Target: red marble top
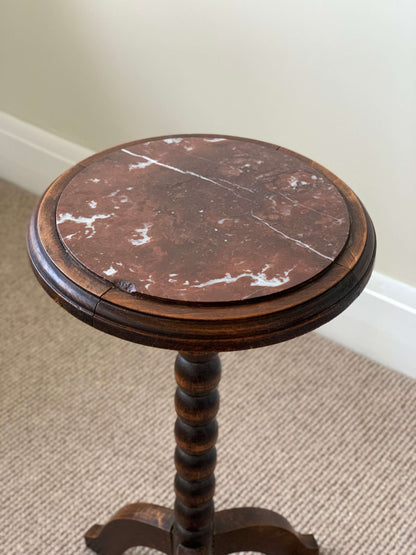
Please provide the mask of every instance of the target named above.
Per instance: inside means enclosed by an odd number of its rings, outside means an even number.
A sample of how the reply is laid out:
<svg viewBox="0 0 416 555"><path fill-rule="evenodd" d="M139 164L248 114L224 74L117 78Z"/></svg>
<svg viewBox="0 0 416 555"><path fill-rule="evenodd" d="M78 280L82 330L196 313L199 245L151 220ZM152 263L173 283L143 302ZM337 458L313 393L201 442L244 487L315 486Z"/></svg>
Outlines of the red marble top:
<svg viewBox="0 0 416 555"><path fill-rule="evenodd" d="M151 140L123 146L92 161L69 181L57 205L57 227L64 245L82 265L125 291L186 302L222 302L244 300L277 293L307 281L331 264L345 245L349 232L349 217L344 199L334 184L307 161L274 146L241 139L209 136L187 136Z"/></svg>

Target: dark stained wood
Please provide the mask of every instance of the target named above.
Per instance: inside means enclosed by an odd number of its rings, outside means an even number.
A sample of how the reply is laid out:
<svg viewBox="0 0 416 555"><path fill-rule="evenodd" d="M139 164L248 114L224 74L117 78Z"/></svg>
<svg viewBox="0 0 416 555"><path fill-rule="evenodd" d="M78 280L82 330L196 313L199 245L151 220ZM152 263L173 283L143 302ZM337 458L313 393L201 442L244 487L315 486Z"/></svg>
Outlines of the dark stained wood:
<svg viewBox="0 0 416 555"><path fill-rule="evenodd" d="M318 555L319 549L313 536L298 534L283 516L265 509L243 507L215 512L211 542L213 555L223 555L239 551L255 551L275 555ZM149 547L168 554L181 555L193 555L210 553L203 547L191 547L181 544L174 546L173 526L174 514L171 509L144 503L135 503L122 508L104 526L94 525L85 535L86 545L98 555L122 555L126 549L136 546Z"/></svg>
<svg viewBox="0 0 416 555"><path fill-rule="evenodd" d="M136 503L125 506L114 515L106 525L93 525L85 535L86 545L95 552L101 555L120 555L129 548L140 545L156 549L165 553L171 553L171 530L173 523L173 510L159 506L145 503Z"/></svg>
<svg viewBox="0 0 416 555"><path fill-rule="evenodd" d="M175 453L175 463L177 471L175 479L175 522L173 528L174 551L180 547L198 549L207 554L212 553L214 506L213 499L215 488L214 470L216 458L215 445L218 433L216 417L219 406L219 397L217 388L221 374L220 358L214 353L191 354L182 352L177 356L175 366L175 375L178 386L175 397L175 405L177 416L175 427L175 435L177 446Z"/></svg>
<svg viewBox="0 0 416 555"><path fill-rule="evenodd" d="M277 555L318 555L319 551L314 536L298 534L284 517L272 511L256 508L238 508L214 513L214 506L216 450L215 445L218 433L216 418L219 406L218 386L221 374L221 363L217 353L196 353L182 352L177 355L175 366L175 375L178 386L175 397L177 416L175 431L177 446L175 452L175 490L176 496L174 510L145 503L130 504L122 508L104 525L93 525L85 536L87 546L100 555L121 555L128 547L139 546L151 547L172 555L223 555L237 551L257 551Z"/></svg>
<svg viewBox="0 0 416 555"><path fill-rule="evenodd" d="M28 232L28 251L33 269L40 283L53 299L76 317L98 329L126 340L179 351L175 366L177 385L175 404L177 413L175 463L177 473L175 479L176 500L174 510L143 503L124 506L105 526L95 525L86 534L87 546L104 555L118 555L135 545L151 547L170 554L220 554L250 550L281 555L317 555L318 549L313 536L297 534L282 516L264 509L242 508L214 513L214 503L217 426L216 416L219 404L217 387L220 377L220 361L215 352L259 347L284 341L310 331L331 320L351 304L367 284L374 263L376 240L372 222L358 198L342 181L317 163L283 148L258 141L247 141L252 145L274 150L297 176L307 168L325 178L333 200L337 198L348 213L348 224L338 238L334 260L320 266L310 266L304 277L286 288L274 289L272 295L258 288L252 299L242 289L234 288L229 296L222 290L216 295L201 297L200 301L193 295L179 299L177 292L170 297L156 285L154 296L115 280L106 279L103 272L93 271L94 266L71 252L70 229L62 227L63 240L57 227L57 207L65 208L68 197L59 204L67 186L95 164L104 161L113 163L118 151L149 141L145 140L117 146L95 155L73 167L55 181L46 192L33 213ZM199 143L196 138L215 139L216 135L181 135L190 138L190 145ZM58 219L63 223L72 219L60 213ZM226 137L230 140L248 142L242 138ZM169 136L157 138L170 144ZM224 258L223 265L226 273L228 261ZM317 237L313 228L309 237Z"/></svg>
<svg viewBox="0 0 416 555"><path fill-rule="evenodd" d="M312 535L304 535L296 533L286 519L277 513L268 510L257 508L237 508L218 512L215 516L215 555L225 555L232 552L249 551L263 552L269 555L318 555L319 551L316 541Z"/></svg>

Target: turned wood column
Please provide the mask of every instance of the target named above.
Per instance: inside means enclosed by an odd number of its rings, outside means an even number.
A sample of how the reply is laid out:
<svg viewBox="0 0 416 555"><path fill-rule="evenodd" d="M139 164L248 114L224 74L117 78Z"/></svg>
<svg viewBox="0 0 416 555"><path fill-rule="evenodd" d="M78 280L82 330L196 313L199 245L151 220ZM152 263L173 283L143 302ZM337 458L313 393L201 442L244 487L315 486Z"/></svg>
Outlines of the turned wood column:
<svg viewBox="0 0 416 555"><path fill-rule="evenodd" d="M177 473L175 477L175 488L176 496L174 512L175 520L173 531L174 552L197 550L207 554L212 552L214 506L213 499L215 487L214 471L216 462L216 443L218 432L216 416L219 406L219 394L217 388L221 373L221 366L218 353L187 353L183 352L178 354L175 365L175 375L178 386L175 397L175 406L178 417L175 426L175 435L177 446L175 452L175 462Z"/></svg>

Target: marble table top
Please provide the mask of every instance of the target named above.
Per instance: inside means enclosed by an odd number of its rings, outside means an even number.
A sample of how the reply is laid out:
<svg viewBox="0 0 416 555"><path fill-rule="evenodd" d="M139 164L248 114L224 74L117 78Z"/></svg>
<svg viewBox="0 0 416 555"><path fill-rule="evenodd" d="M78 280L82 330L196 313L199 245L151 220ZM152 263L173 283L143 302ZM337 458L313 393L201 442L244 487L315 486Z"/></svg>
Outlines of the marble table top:
<svg viewBox="0 0 416 555"><path fill-rule="evenodd" d="M349 213L343 197L335 185L309 161L276 146L243 139L207 135L203 136L174 136L126 145L95 158L72 178L63 191L57 205L56 222L60 238L73 257L89 270L130 294L142 294L174 301L213 303L248 300L285 291L311 279L332 264L344 247L349 235Z"/></svg>

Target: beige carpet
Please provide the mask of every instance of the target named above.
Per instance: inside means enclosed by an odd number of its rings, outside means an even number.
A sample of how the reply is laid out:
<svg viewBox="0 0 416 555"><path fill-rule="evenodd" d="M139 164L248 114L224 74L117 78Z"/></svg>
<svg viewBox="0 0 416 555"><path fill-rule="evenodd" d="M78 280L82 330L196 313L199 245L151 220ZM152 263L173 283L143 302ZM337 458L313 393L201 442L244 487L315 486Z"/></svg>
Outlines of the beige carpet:
<svg viewBox="0 0 416 555"><path fill-rule="evenodd" d="M133 345L98 332L70 316L47 297L31 273L25 251L25 230L36 197L4 182L0 184L1 225L0 424L1 435L0 470L0 554L44 555L87 555L82 536L91 523L104 521L126 502L147 501L173 505L173 425L175 417L172 399L175 386L172 367L175 353ZM313 334L277 346L223 355L216 505L218 509L251 504L279 511L300 531L315 534L324 554L416 555L416 382ZM137 549L128 553L143 553L149 550Z"/></svg>

